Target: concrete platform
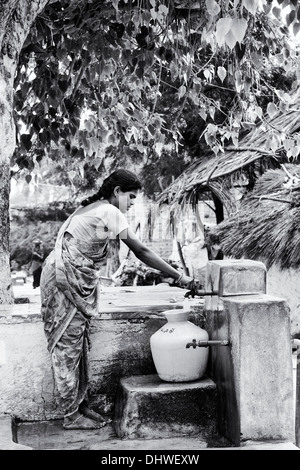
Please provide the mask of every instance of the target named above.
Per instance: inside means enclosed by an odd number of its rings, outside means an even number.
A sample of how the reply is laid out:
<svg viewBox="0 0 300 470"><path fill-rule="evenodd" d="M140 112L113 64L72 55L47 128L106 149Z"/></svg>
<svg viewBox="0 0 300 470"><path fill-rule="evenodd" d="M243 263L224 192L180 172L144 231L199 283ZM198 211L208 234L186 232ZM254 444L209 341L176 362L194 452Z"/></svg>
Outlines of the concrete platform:
<svg viewBox="0 0 300 470"><path fill-rule="evenodd" d="M160 451L164 454L166 451L189 454L196 454L200 451L205 450L231 451L240 450L300 450L293 443L276 441L272 442L246 442L240 447L208 447L206 443L197 436L186 436L158 439L119 439L116 435L113 425L108 425L104 428L94 431L86 431L64 430L62 426L62 421L58 420L35 423L19 423L13 438L12 429L12 420L8 415L0 416L0 450L88 450L109 451L112 456L118 455L120 451L126 451L134 456L143 452ZM21 454L23 459L25 454ZM19 440L16 442L12 439Z"/></svg>
<svg viewBox="0 0 300 470"><path fill-rule="evenodd" d="M215 383L210 378L205 378L192 382L174 383L164 382L155 374L134 376L121 379L116 399L115 406L114 426L118 437L128 439L142 438L147 439L157 439L189 435L199 435L204 440L216 434L217 418L217 395Z"/></svg>

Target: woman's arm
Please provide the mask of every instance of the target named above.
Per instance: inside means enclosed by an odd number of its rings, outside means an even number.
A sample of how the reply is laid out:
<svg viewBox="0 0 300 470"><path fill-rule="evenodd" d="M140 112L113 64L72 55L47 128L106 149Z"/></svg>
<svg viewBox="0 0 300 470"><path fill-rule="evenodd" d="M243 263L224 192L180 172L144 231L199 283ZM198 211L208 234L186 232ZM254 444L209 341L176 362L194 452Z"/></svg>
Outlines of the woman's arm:
<svg viewBox="0 0 300 470"><path fill-rule="evenodd" d="M192 278L188 276L184 276L169 264L163 260L160 256L143 244L130 228L125 228L119 235L120 238L128 247L135 255L136 257L149 266L155 269L159 270L163 272L177 281L180 279L181 284L185 285L189 284L192 280Z"/></svg>

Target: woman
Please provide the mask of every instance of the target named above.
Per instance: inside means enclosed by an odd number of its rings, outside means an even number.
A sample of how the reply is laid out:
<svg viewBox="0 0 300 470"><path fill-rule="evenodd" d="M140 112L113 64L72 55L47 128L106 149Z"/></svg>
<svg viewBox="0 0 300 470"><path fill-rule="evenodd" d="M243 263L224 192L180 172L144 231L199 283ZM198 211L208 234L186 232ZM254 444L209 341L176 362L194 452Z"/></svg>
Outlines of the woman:
<svg viewBox="0 0 300 470"><path fill-rule="evenodd" d="M103 417L88 407L88 372L89 324L91 319L97 312L97 285L99 281L99 268L105 264L109 239L119 237L140 260L155 269L160 270L183 286L188 286L192 278L182 275L175 269L142 243L130 228L124 214L134 203L141 186L140 182L134 174L126 170L121 169L114 172L104 180L100 190L95 194L82 202L80 207L68 218L59 231L54 249L44 263L41 280L41 311L49 350L51 354L55 380L60 397L64 416L64 429L96 429L106 424Z"/></svg>
<svg viewBox="0 0 300 470"><path fill-rule="evenodd" d="M33 250L29 267L31 269L33 277L33 289L34 289L40 286L40 279L42 270L42 266L44 259L44 252L40 240L35 240L33 243Z"/></svg>

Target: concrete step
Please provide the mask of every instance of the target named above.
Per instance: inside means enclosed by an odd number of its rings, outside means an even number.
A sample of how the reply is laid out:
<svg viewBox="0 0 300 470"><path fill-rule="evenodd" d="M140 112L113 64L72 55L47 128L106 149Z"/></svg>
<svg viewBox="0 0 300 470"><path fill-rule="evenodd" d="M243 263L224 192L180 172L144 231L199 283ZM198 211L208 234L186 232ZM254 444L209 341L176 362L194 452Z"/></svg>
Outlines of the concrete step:
<svg viewBox="0 0 300 470"><path fill-rule="evenodd" d="M215 382L206 377L193 382L175 383L163 382L157 374L126 377L120 380L115 405L114 426L118 437L124 439L155 439L195 435L208 441L217 435L217 394Z"/></svg>

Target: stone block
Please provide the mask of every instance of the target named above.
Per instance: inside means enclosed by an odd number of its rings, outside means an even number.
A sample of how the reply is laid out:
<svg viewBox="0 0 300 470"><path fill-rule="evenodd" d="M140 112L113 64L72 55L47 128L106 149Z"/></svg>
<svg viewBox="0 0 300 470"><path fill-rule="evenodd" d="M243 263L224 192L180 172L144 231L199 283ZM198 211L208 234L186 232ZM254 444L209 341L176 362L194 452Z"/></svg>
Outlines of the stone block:
<svg viewBox="0 0 300 470"><path fill-rule="evenodd" d="M217 385L220 415L219 413L220 432L237 446L248 440L279 440L292 441L294 428L292 357L290 334L289 308L283 299L264 294L224 297L217 310L209 312L207 327L211 340L229 340L229 346L224 347L216 346L210 348L210 358L207 373Z"/></svg>
<svg viewBox="0 0 300 470"><path fill-rule="evenodd" d="M273 439L282 440L293 440L294 421L293 410L293 385L292 352L290 334L289 310L284 299L262 294L255 296L232 297L224 299L224 317L228 319L228 326L233 372L234 386L239 416L240 432L241 440L269 440Z"/></svg>
<svg viewBox="0 0 300 470"><path fill-rule="evenodd" d="M134 376L121 379L116 399L115 406L114 426L117 434L120 438L131 439L153 439L189 435L199 435L203 438L208 438L216 433L216 387L213 381L206 377L196 381L181 383L170 383L162 381L157 374L150 375Z"/></svg>
<svg viewBox="0 0 300 470"><path fill-rule="evenodd" d="M260 262L249 260L222 260L218 261L212 261L208 262L207 267L205 290L208 292L216 292L220 297L224 296L266 293L266 268L264 264Z"/></svg>

